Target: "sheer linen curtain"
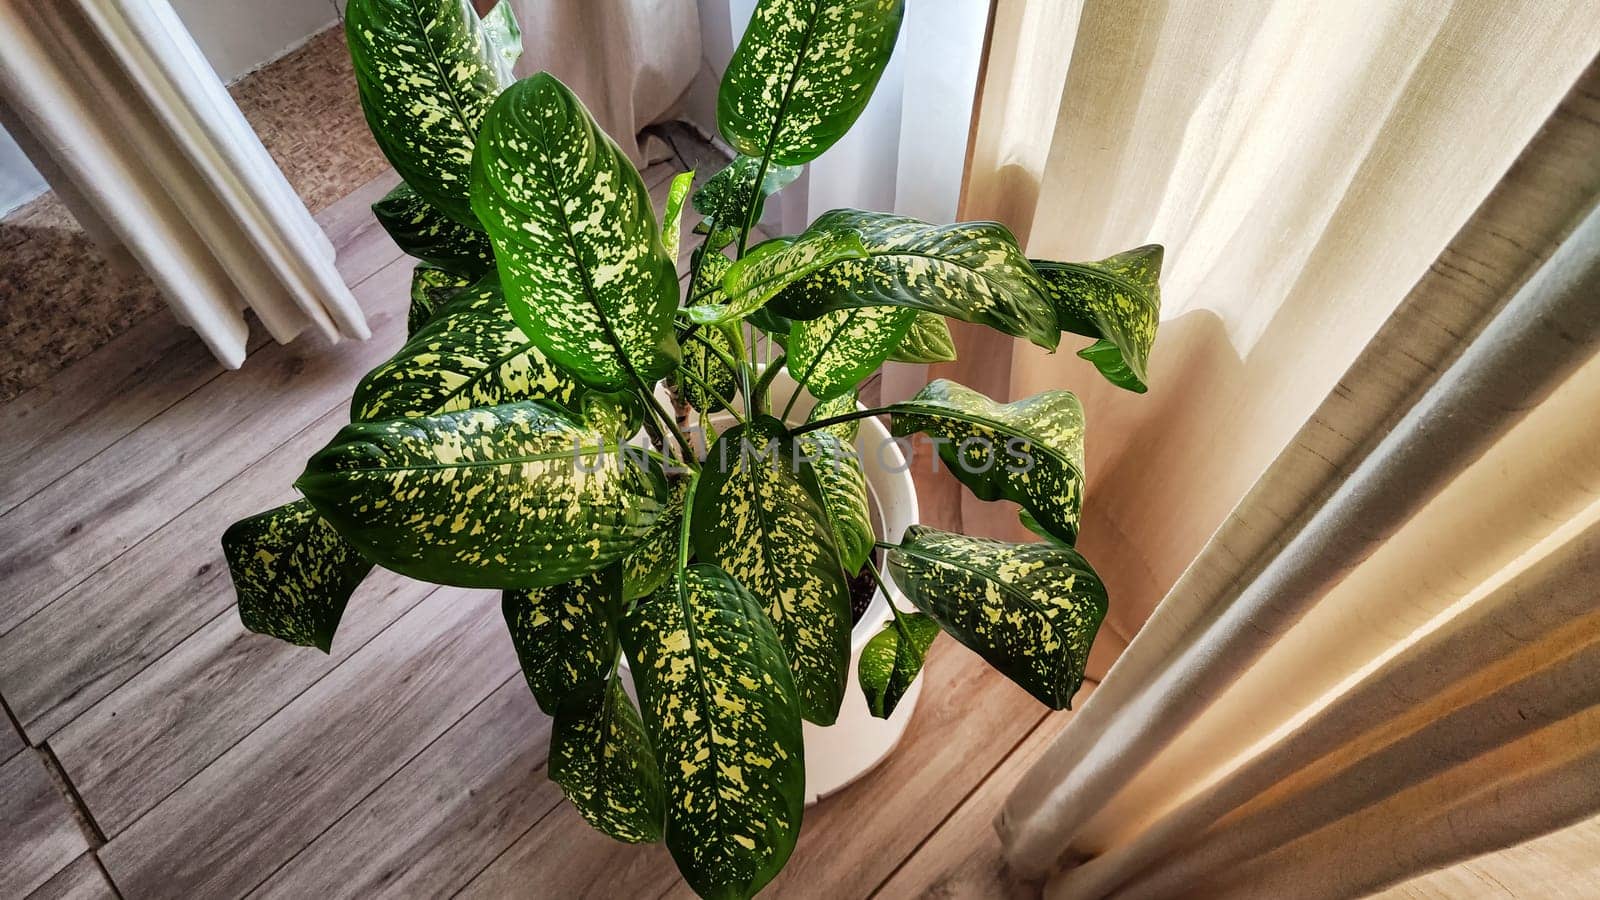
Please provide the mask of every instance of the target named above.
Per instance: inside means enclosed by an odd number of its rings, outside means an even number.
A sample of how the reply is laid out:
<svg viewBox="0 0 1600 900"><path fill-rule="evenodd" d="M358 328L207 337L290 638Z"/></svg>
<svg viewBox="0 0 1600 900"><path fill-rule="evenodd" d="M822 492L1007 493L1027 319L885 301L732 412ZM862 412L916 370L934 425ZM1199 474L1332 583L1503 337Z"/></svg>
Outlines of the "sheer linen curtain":
<svg viewBox="0 0 1600 900"><path fill-rule="evenodd" d="M362 313L334 267L334 250L279 170L166 0L63 0L47 3L0 0L0 109L6 125L92 238L114 258L140 263L160 287L177 318L194 329L222 363L235 368L244 361L247 332L242 308L253 309L274 338L285 343L309 327L335 342L342 337L365 339L369 333Z"/></svg>
<svg viewBox="0 0 1600 900"><path fill-rule="evenodd" d="M964 329L950 376L1011 396L1064 386L1083 396L1091 425L1083 549L1111 587L1111 629L1133 640L1083 708L1009 797L998 824L1014 870L1048 877L1048 897L1227 895L1356 896L1426 870L1564 827L1600 813L1600 783L1586 775L1600 759L1600 595L1600 454L1591 412L1600 397L1600 217L1600 73L1600 25L1586 2L1146 2L997 0L962 216L1010 222L1036 257L1094 259L1153 240L1167 245L1163 321L1143 398L1105 387L1087 364ZM973 503L962 516L970 530L1017 535L1010 513Z"/></svg>
<svg viewBox="0 0 1600 900"><path fill-rule="evenodd" d="M650 154L634 138L644 126L657 122L677 107L696 76L702 53L696 0L499 0L511 3L523 33L524 53L515 70L522 78L540 71L552 72L578 94L602 128L621 145L637 165L648 164Z"/></svg>
<svg viewBox="0 0 1600 900"><path fill-rule="evenodd" d="M976 88L980 71L988 8L976 0L910 0L906 5L900 40L870 103L849 134L808 166L803 176L768 203L766 225L775 232L790 234L802 232L815 217L831 209L850 207L892 212L936 223L955 222L961 192ZM702 88L706 101L696 106L697 124L711 134L717 133L713 104L717 81L738 44L757 0L699 0L705 57ZM884 403L908 396L926 382L926 367L890 363L878 388Z"/></svg>

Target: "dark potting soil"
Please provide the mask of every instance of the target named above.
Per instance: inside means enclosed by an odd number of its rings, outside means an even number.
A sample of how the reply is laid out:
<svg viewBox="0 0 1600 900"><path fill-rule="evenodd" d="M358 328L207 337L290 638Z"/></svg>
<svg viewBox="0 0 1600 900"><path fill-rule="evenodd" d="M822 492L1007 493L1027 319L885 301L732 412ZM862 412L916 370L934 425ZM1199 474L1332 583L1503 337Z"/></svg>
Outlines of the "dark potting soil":
<svg viewBox="0 0 1600 900"><path fill-rule="evenodd" d="M864 615L877 589L877 583L871 566L866 566L848 580L851 594L852 624L858 623ZM875 547L872 553L873 565L882 566L881 550Z"/></svg>

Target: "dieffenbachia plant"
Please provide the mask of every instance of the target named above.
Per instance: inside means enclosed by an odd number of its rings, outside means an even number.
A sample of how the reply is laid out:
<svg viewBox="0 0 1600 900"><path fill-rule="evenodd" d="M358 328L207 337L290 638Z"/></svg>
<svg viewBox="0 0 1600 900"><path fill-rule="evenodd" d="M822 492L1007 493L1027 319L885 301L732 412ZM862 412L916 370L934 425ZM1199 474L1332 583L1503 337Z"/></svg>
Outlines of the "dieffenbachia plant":
<svg viewBox="0 0 1600 900"><path fill-rule="evenodd" d="M347 601L374 566L442 584L499 589L512 642L537 704L555 718L548 772L592 825L623 841L665 841L690 886L706 897L749 897L779 873L797 841L805 793L801 722L833 723L848 690L852 577L886 568L909 602L864 648L857 675L869 709L886 718L911 686L936 635L948 633L1051 708L1064 708L1081 684L1090 646L1107 607L1105 587L1074 547L1084 486L1083 413L1075 396L1060 389L1005 403L944 379L889 407L861 408L856 389L885 361L936 362L955 358L948 319L988 326L1053 350L1067 331L1096 339L1082 354L1117 385L1142 392L1159 309L1160 246L1143 247L1093 263L1030 260L1002 223L938 224L851 208L824 213L802 234L751 244L765 202L844 135L866 106L898 38L905 0L761 0L722 81L717 112L722 136L739 155L698 187L680 175L658 215L641 175L565 85L547 73L513 80L520 39L507 3L481 19L466 0L350 0L345 23L361 101L378 144L405 181L373 210L400 248L417 257L406 343L356 387L348 425L306 465L296 501L237 523L222 538L246 627L327 651ZM915 526L893 544L874 534L854 426L865 416L887 416L894 435L926 435L962 483L982 500L1012 500L1040 541L1010 544ZM783 366L819 401L803 422L771 403L771 378ZM722 430L698 445L684 425L690 407ZM682 290L675 269L680 240L699 240ZM691 235L681 233L687 207L701 215ZM678 397L676 411L657 399L662 383Z"/></svg>

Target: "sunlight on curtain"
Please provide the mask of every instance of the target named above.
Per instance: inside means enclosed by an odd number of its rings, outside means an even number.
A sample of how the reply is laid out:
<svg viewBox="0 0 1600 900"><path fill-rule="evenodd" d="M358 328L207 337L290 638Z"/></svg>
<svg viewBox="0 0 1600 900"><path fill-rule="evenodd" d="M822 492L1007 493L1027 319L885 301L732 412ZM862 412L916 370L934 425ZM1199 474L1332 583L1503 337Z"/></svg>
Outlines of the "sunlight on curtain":
<svg viewBox="0 0 1600 900"><path fill-rule="evenodd" d="M1136 639L1006 807L1007 854L1024 874L1067 865L1050 883L1050 896L1341 895L1367 890L1594 815L1600 800L1578 774L1600 754L1600 685L1591 675L1600 617L1591 586L1600 570L1600 463L1587 410L1600 400L1600 362L1591 362L1594 282L1566 331L1529 345L1505 378L1543 376L1527 396L1484 395L1480 433L1405 432L1409 457L1381 443L1431 382L1458 392L1477 375L1445 368L1518 323L1480 330L1562 240L1567 275L1593 263L1600 223L1572 231L1600 195L1600 73L1588 68L1600 49L1600 23L1578 3L1362 2L1329 6L1274 2L998 2L962 218L998 217L1018 227L1032 256L1091 260L1153 240L1167 245L1162 331L1151 359L1151 393L1140 398L1106 386L1085 362L1017 346L1011 366L994 366L1015 343L967 330L950 376L1015 396L1066 386L1083 395L1091 426L1083 549L1112 589L1110 627ZM963 509L967 529L1017 535L1011 513L973 504ZM1418 474L1358 503L1361 489L1404 457Z"/></svg>
<svg viewBox="0 0 1600 900"><path fill-rule="evenodd" d="M501 0L512 3L523 33L524 53L516 69L518 77L549 70L574 90L584 101L601 127L621 145L637 165L646 162L643 148L631 137L675 108L695 78L702 52L696 0Z"/></svg>

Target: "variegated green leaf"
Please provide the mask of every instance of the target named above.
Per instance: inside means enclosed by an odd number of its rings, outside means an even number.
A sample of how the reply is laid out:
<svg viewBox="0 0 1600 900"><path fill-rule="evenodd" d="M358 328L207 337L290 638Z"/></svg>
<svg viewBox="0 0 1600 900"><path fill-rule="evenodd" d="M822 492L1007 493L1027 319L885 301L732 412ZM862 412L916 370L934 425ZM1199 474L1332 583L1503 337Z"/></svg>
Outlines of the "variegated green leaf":
<svg viewBox="0 0 1600 900"><path fill-rule="evenodd" d="M876 718L888 718L908 691L923 667L927 651L940 631L939 623L922 613L900 613L864 646L858 665L859 680L870 711Z"/></svg>
<svg viewBox="0 0 1600 900"><path fill-rule="evenodd" d="M728 268L723 277L722 307L715 313L690 314L695 321L713 322L737 319L759 310L788 286L812 276L821 277L835 266L853 260L865 260L869 251L857 233L846 229L809 232L799 238L776 238L756 246Z"/></svg>
<svg viewBox="0 0 1600 900"><path fill-rule="evenodd" d="M655 757L639 714L616 675L606 682L569 697L555 714L547 772L582 815L595 829L629 844L661 840L665 815L663 788Z"/></svg>
<svg viewBox="0 0 1600 900"><path fill-rule="evenodd" d="M946 320L940 315L924 312L917 312L903 339L888 357L890 361L918 364L952 361L957 358L956 348Z"/></svg>
<svg viewBox="0 0 1600 900"><path fill-rule="evenodd" d="M503 86L480 21L468 0L350 0L345 10L345 32L355 70L359 96L371 130L380 149L408 185L429 204L460 224L477 227L468 199L473 149L485 111Z"/></svg>
<svg viewBox="0 0 1600 900"><path fill-rule="evenodd" d="M488 239L482 232L453 220L421 198L409 185L402 183L371 207L376 219L403 252L445 270L475 279L494 267L493 253Z"/></svg>
<svg viewBox="0 0 1600 900"><path fill-rule="evenodd" d="M632 601L652 594L670 579L676 565L689 482L687 477L669 478L669 496L661 515L635 548L623 561L624 600Z"/></svg>
<svg viewBox="0 0 1600 900"><path fill-rule="evenodd" d="M985 325L1053 350L1060 340L1055 311L1040 279L1005 226L991 222L971 222L937 227L903 216L844 209L827 212L791 243L735 264L723 281L732 307L753 309L768 301L775 312L793 319L814 319L832 310L860 307L889 306L911 308ZM851 244L852 236L866 251L864 258L828 259L828 248ZM813 260L820 255L825 263L819 267Z"/></svg>
<svg viewBox="0 0 1600 900"><path fill-rule="evenodd" d="M508 2L497 2L489 12L480 17L483 33L489 52L489 57L495 68L498 81L503 87L517 80L513 69L523 53L522 34L513 9L513 3Z"/></svg>
<svg viewBox="0 0 1600 900"><path fill-rule="evenodd" d="M804 171L803 166L769 165L762 177L758 191L756 181L760 168L760 158L740 155L705 183L693 196L693 207L703 215L707 230L718 225L725 226L734 231L743 227L747 220L752 223L761 221L765 199L791 183ZM753 202L755 206L753 213L750 208Z"/></svg>
<svg viewBox="0 0 1600 900"><path fill-rule="evenodd" d="M857 391L853 390L827 400L822 400L815 404L807 419L807 423L816 422L853 412L858 409ZM859 428L860 420L851 420L828 426L821 430L830 432L847 444L854 444Z"/></svg>
<svg viewBox="0 0 1600 900"><path fill-rule="evenodd" d="M714 563L740 582L761 602L777 631L794 675L806 719L820 724L831 724L836 718L847 675L851 621L850 598L839 555L834 549L827 512L820 500L821 489L812 464L776 418L762 416L727 431L710 450L693 501L693 545L699 560Z"/></svg>
<svg viewBox="0 0 1600 900"><path fill-rule="evenodd" d="M727 573L708 564L695 564L635 609L621 625L621 636L641 703L642 717L661 770L666 794L666 843L690 887L705 898L748 898L775 876L790 856L800 829L804 798L804 770L800 702L776 632L749 591Z"/></svg>
<svg viewBox="0 0 1600 900"><path fill-rule="evenodd" d="M918 314L915 310L888 306L830 311L815 319L793 322L787 346L789 368L815 397L827 399L849 392L877 370L903 341Z"/></svg>
<svg viewBox="0 0 1600 900"><path fill-rule="evenodd" d="M680 251L683 210L696 173L693 170L677 174L670 184L668 197L662 220L662 242L667 257L676 261Z"/></svg>
<svg viewBox="0 0 1600 900"><path fill-rule="evenodd" d="M914 525L909 528L900 546L888 553L889 572L911 601L944 629L1046 705L1056 709L1067 708L1082 682L1089 651L1108 605L1104 585L1086 561L1074 549L1053 543L1018 544L965 536Z"/></svg>
<svg viewBox="0 0 1600 900"><path fill-rule="evenodd" d="M1069 263L1035 260L1033 264L1055 305L1059 328L1101 340L1078 354L1093 363L1114 384L1139 393L1146 391L1148 356L1154 341L1160 314L1159 279L1164 249L1159 245L1147 245L1092 263Z"/></svg>
<svg viewBox="0 0 1600 900"><path fill-rule="evenodd" d="M802 435L799 439L817 477L819 494L846 572L857 572L862 569L873 547L875 538L871 523L866 478L853 441L847 443L830 431L824 429Z"/></svg>
<svg viewBox="0 0 1600 900"><path fill-rule="evenodd" d="M666 490L660 473L600 446L601 435L578 427L551 407L527 401L426 417L351 424L341 431L330 446L314 455L296 485L328 521L368 559L404 575L441 584L508 589L559 585L619 561L647 534L660 513Z"/></svg>
<svg viewBox="0 0 1600 900"><path fill-rule="evenodd" d="M1022 506L1043 529L1067 545L1075 542L1083 489L1083 410L1077 398L1067 391L1048 391L1007 404L999 404L980 393L943 378L929 384L910 400L892 405L892 432L898 437L922 431L939 439L939 455L957 478L982 500L1008 499Z"/></svg>
<svg viewBox="0 0 1600 900"><path fill-rule="evenodd" d="M723 277L732 265L732 261L722 252L706 244L696 248L692 257L691 270L684 314L690 321L698 324L715 325L736 322L740 316L735 311L729 310L722 286Z"/></svg>
<svg viewBox="0 0 1600 900"><path fill-rule="evenodd" d="M679 361L672 323L679 296L675 260L666 254L645 184L621 150L598 127L580 101L555 77L543 72L507 88L487 113L474 159L472 204L493 243L506 299L518 324L546 355L590 385L605 390L642 388L664 377Z"/></svg>
<svg viewBox="0 0 1600 900"><path fill-rule="evenodd" d="M327 653L348 599L373 566L334 530L306 500L301 499L237 522L225 532L221 542L238 598L240 618L247 629L303 646L314 646Z"/></svg>
<svg viewBox="0 0 1600 900"><path fill-rule="evenodd" d="M643 403L637 395L626 391L612 392L602 392L584 388L580 396L580 420L584 426L598 433L608 442L619 442L626 441L638 433L643 425L647 414Z"/></svg>
<svg viewBox="0 0 1600 900"><path fill-rule="evenodd" d="M729 324L701 328L696 333L697 337L684 342L682 362L670 379L670 384L679 397L699 412L712 413L726 408L725 400L733 400L738 390L737 375L707 342L733 359L742 358L745 352L742 338L736 326Z"/></svg>
<svg viewBox="0 0 1600 900"><path fill-rule="evenodd" d="M844 695L850 660L850 593L821 499L822 489L810 460L774 416L760 416L729 430L710 448L694 502L694 551L699 559L715 563L757 596L783 644L806 717L820 726L833 723Z"/></svg>
<svg viewBox="0 0 1600 900"><path fill-rule="evenodd" d="M475 280L423 262L418 264L414 269L410 295L411 300L407 318L407 340L421 330L447 302L474 284Z"/></svg>
<svg viewBox="0 0 1600 900"><path fill-rule="evenodd" d="M620 565L612 565L567 582L547 587L503 591L502 611L526 681L542 711L554 714L565 698L581 690L600 686L614 667L619 647L613 622L622 612L622 574Z"/></svg>
<svg viewBox="0 0 1600 900"><path fill-rule="evenodd" d="M892 53L903 16L904 0L760 0L725 72L718 97L718 123L725 140L742 154L786 165L801 165L817 157L846 133L865 107Z"/></svg>
<svg viewBox="0 0 1600 900"><path fill-rule="evenodd" d="M390 359L365 376L355 390L352 402L352 419L362 421L422 416L535 399L546 400L570 410L580 410L584 389L575 379L548 360L520 330L505 303L497 278L491 274L470 288L456 295Z"/></svg>

